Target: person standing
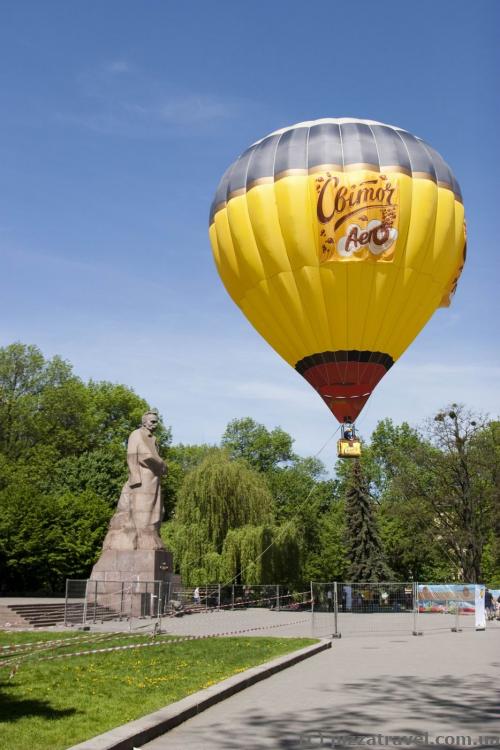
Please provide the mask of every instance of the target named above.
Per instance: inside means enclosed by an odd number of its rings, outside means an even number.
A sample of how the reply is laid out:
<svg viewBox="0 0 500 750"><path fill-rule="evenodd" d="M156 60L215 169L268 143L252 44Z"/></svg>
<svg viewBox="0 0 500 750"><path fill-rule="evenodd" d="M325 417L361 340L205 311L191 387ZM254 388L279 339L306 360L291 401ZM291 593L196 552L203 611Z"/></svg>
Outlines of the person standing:
<svg viewBox="0 0 500 750"><path fill-rule="evenodd" d="M494 618L495 614L495 610L493 596L488 588L485 592L485 607L487 619L490 620Z"/></svg>

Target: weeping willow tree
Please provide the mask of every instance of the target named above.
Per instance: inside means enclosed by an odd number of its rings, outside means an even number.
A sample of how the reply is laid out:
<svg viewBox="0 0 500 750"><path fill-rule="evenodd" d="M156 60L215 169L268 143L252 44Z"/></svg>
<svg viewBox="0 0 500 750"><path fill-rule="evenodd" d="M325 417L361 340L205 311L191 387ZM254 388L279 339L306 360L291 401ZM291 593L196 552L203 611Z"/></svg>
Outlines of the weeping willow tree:
<svg viewBox="0 0 500 750"><path fill-rule="evenodd" d="M163 538L174 554L175 565L185 585L196 585L201 583L230 582L255 584L296 580L299 571L300 549L297 530L291 523L285 528L275 525L273 499L264 476L240 460L231 460L224 450L215 449L194 469L186 476L179 492L176 510L173 520L164 526Z"/></svg>

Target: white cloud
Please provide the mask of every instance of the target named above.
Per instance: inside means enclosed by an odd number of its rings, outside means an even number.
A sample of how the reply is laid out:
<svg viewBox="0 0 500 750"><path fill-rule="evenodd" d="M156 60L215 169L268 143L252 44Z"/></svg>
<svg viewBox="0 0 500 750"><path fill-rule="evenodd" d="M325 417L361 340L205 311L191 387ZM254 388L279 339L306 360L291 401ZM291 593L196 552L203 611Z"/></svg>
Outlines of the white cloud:
<svg viewBox="0 0 500 750"><path fill-rule="evenodd" d="M259 380L255 380L235 384L235 392L241 397L249 400L281 402L298 404L300 402L302 406L308 406L310 401L309 394L298 387L285 386L281 383Z"/></svg>
<svg viewBox="0 0 500 750"><path fill-rule="evenodd" d="M161 105L159 109L159 114L162 121L177 124L200 122L217 119L230 117L237 114L237 109L234 102L207 95L185 95L172 98Z"/></svg>
<svg viewBox="0 0 500 750"><path fill-rule="evenodd" d="M131 65L127 61L119 59L120 60L115 60L110 62L104 66L106 70L110 72L110 73L121 74L130 72L132 69Z"/></svg>
<svg viewBox="0 0 500 750"><path fill-rule="evenodd" d="M225 97L206 91L180 91L173 88L171 83L155 79L146 75L126 60L118 59L83 72L77 79L77 102L73 112L60 112L55 116L60 122L69 123L101 134L140 137L164 135L171 129L186 129L189 134L215 123L233 120L255 105L244 98Z"/></svg>
<svg viewBox="0 0 500 750"><path fill-rule="evenodd" d="M447 378L451 379L464 378L477 378L479 370L482 378L498 378L500 375L500 366L486 361L481 363L480 367L476 364L469 364L465 365L457 363L445 364L440 363L406 364L399 364L398 368L405 376L415 380L426 381L432 380L434 382L434 378Z"/></svg>

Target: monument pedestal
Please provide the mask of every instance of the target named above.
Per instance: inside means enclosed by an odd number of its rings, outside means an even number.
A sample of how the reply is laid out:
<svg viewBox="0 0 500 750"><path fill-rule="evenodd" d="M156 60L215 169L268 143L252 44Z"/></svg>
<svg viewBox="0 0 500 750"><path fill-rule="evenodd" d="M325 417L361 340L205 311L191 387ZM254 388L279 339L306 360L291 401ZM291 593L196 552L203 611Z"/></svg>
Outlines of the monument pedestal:
<svg viewBox="0 0 500 750"><path fill-rule="evenodd" d="M140 549L134 550L104 549L90 576L91 580L108 582L115 581L124 581L151 582L156 581L167 582L171 580L173 572L173 561L172 554L165 549L147 550Z"/></svg>
<svg viewBox="0 0 500 750"><path fill-rule="evenodd" d="M89 580L86 598L90 612L105 607L108 617L154 617L165 610L167 603L180 584L180 577L174 574L172 554L165 549L147 550L127 550L105 549L93 569Z"/></svg>

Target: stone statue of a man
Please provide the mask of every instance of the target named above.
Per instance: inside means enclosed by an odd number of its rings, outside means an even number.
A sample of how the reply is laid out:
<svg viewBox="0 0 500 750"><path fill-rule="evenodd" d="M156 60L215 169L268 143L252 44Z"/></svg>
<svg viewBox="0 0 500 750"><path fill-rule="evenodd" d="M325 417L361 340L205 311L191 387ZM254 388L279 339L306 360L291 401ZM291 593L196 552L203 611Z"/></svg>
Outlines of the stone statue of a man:
<svg viewBox="0 0 500 750"><path fill-rule="evenodd" d="M103 550L148 550L165 549L159 533L163 510L161 497L160 482L161 476L166 473L166 465L159 455L155 438L153 434L159 422L158 415L154 412L148 412L142 416L142 426L131 433L128 441L127 458L129 477L123 488L115 514L111 520L108 532L103 545Z"/></svg>

